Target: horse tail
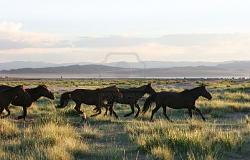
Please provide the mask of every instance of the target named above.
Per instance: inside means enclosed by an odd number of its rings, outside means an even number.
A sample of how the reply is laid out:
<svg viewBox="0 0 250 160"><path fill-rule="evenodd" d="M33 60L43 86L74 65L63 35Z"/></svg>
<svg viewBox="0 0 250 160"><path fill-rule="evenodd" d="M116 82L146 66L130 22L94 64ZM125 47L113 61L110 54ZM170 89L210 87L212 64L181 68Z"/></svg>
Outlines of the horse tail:
<svg viewBox="0 0 250 160"><path fill-rule="evenodd" d="M69 101L71 98L71 92L66 92L62 94L60 98L60 106L59 104L58 108L63 108L67 106Z"/></svg>
<svg viewBox="0 0 250 160"><path fill-rule="evenodd" d="M143 107L143 111L142 111L144 115L146 112L147 112L150 107L150 106L154 101L155 103L156 95L158 94L153 94L149 96L146 100Z"/></svg>

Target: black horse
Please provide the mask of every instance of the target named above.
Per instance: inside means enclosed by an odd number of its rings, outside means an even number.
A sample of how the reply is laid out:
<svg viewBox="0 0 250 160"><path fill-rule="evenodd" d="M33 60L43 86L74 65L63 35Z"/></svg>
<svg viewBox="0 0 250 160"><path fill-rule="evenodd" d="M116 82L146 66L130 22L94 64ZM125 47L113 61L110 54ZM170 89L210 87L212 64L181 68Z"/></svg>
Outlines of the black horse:
<svg viewBox="0 0 250 160"><path fill-rule="evenodd" d="M44 97L54 100L54 96L52 92L50 91L49 90L46 85L40 85L34 88L29 88L25 89L25 92L21 95L16 96L11 103L13 105L18 106L22 106L23 108L23 115L17 117L19 118L16 119L25 119L25 118L27 114L27 108L29 108L32 104L34 102L38 100L39 98ZM2 91L13 88L14 87L3 85L0 86L0 91ZM10 113L10 112L7 105L7 107L5 109L8 113L9 115Z"/></svg>
<svg viewBox="0 0 250 160"><path fill-rule="evenodd" d="M18 96L22 96L25 92L25 89L24 91L23 86L15 86L17 87L12 87L8 89L6 89L2 91L0 91L0 113L1 115L4 109L9 113L5 116L0 117L2 118L6 117L10 115L10 111L9 111L8 107L13 100Z"/></svg>
<svg viewBox="0 0 250 160"><path fill-rule="evenodd" d="M74 101L76 104L77 105L73 108L80 114L84 114L83 113L80 109L82 103L89 105L95 105L98 112L98 113L91 116L95 116L101 114L101 108L104 107L105 107L110 104L113 104L115 100L121 97L122 97L122 95L119 91L119 89L115 86L111 86L109 87L92 90L88 89L77 89L73 91L69 92L66 92L62 94L60 100L60 106L59 104L58 108L64 108L68 103L70 99ZM113 114L117 117L118 117L116 113ZM113 112L113 110L109 110L112 112Z"/></svg>
<svg viewBox="0 0 250 160"><path fill-rule="evenodd" d="M151 95L155 93L156 93L152 87L150 82L149 84L141 86L142 87L137 87L125 89L123 88L119 88L119 90L122 94L123 95L122 97L117 99L115 102L118 103L122 104L126 104L130 105L131 108L131 112L123 116L126 117L132 115L135 111L134 107L138 108L137 109L137 112L135 116L135 118L138 117L138 116L140 112L140 108L138 104L137 105L138 100L144 96L145 94L149 94ZM107 115L108 109L111 111L110 114L115 113L113 109L113 104L110 104L110 105L106 107L106 110L105 115ZM110 106L112 108L107 108ZM93 109L96 110L96 109L97 108Z"/></svg>
<svg viewBox="0 0 250 160"><path fill-rule="evenodd" d="M185 90L181 92L159 92L154 94L147 98L144 104L143 113L147 112L147 111L152 103L154 102L156 103L156 107L153 109L151 117L151 120L153 120L153 117L156 112L162 107L164 116L170 121L170 120L166 113L166 108L167 106L174 109L180 109L187 108L189 112L190 117L192 118L192 110L194 110L199 113L204 121L205 121L205 119L201 112L195 105L196 100L201 96L208 99L209 100L213 99L212 98L211 94L206 90L205 86L201 86L190 90Z"/></svg>

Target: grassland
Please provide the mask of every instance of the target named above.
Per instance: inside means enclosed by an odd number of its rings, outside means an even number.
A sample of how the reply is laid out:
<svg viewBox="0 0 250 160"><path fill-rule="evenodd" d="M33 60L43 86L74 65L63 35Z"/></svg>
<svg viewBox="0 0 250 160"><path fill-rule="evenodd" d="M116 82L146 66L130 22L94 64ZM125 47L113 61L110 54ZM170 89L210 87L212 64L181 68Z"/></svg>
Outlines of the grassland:
<svg viewBox="0 0 250 160"><path fill-rule="evenodd" d="M4 119L0 119L0 159L49 159L53 160L68 159L129 159L164 159L168 160L175 159L201 160L226 159L247 160L250 156L250 81L246 80L98 80L94 79L84 80L6 80L2 79L0 84L12 85L23 84L28 87L32 87L41 84L46 84L55 94L58 100L52 101L42 98L28 110L28 121L18 120L13 119L22 112L20 107L11 106L11 117ZM191 88L203 83L207 84L209 90L212 94L214 98L210 101L200 98L197 104L201 109L208 121L203 122L199 116L195 115L191 121L186 110L176 110L168 109L168 114L174 121L172 124L163 118L161 110L156 115L154 123L149 121L150 111L145 115L141 115L136 119L123 117L124 114L130 111L129 107L124 105L116 104L115 109L120 117L119 120L109 117L100 116L93 118L89 116L88 121L85 125L80 117L73 109L74 105L72 102L66 109L56 109L55 106L58 102L59 93L77 88L97 88L115 84L121 87L139 86L148 82L152 82L154 89L158 91L166 90L167 91L180 91L184 88ZM88 116L92 114L93 106L81 105Z"/></svg>

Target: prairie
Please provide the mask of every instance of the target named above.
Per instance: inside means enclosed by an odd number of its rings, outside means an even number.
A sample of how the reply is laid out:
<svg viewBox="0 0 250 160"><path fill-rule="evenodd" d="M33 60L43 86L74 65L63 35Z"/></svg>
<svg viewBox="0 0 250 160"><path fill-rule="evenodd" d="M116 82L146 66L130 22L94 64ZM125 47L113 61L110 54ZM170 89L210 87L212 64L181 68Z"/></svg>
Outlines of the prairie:
<svg viewBox="0 0 250 160"><path fill-rule="evenodd" d="M26 121L22 120L15 120L16 116L20 115L22 111L21 107L10 106L11 116L0 120L0 159L31 159L47 159L51 160L66 159L114 159L121 160L156 159L169 160L173 159L180 160L201 160L232 159L247 160L250 156L250 80L239 80L231 79L227 80L213 79L209 80L199 79L166 80L160 79L70 79L66 80L46 79L1 79L0 84L10 85L13 86L22 84L26 87L34 87L40 84L46 84L50 90L54 92L56 97L55 101L48 100L42 97L28 109L28 118ZM204 123L198 115L194 114L193 120L189 118L187 110L178 110L168 109L168 115L175 122L168 122L164 117L161 110L156 114L154 123L149 121L151 110L144 115L140 114L138 118L134 120L133 116L124 118L124 114L130 112L130 107L125 105L115 104L114 108L117 112L120 118L118 119L108 116L101 115L96 117L89 117L93 112L93 106L82 105L81 109L85 111L87 115L87 123L84 123L82 119L74 110L74 104L70 103L65 109L59 109L55 107L58 102L61 93L70 90L78 88L98 88L113 85L126 88L145 84L149 82L152 82L152 87L157 91L180 91L194 87L202 83L206 84L213 97L211 101L201 98L197 101L197 105L208 120ZM138 102L142 108L143 102L147 95Z"/></svg>

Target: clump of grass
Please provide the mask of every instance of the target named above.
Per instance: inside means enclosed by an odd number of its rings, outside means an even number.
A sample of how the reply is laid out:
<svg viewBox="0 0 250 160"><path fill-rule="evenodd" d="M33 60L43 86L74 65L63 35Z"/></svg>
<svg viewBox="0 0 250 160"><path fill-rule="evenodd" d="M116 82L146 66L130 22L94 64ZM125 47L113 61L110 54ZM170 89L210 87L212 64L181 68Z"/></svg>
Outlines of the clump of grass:
<svg viewBox="0 0 250 160"><path fill-rule="evenodd" d="M0 139L7 139L16 137L20 132L16 125L17 124L15 124L12 122L6 121L8 120L1 119L0 124Z"/></svg>
<svg viewBox="0 0 250 160"><path fill-rule="evenodd" d="M102 133L101 130L98 129L94 127L88 126L90 125L85 125L80 131L80 133L81 137L86 138L97 139L102 137Z"/></svg>
<svg viewBox="0 0 250 160"><path fill-rule="evenodd" d="M86 152L88 150L88 146L81 138L77 131L72 127L67 125L61 126L63 125L58 125L54 123L50 123L43 125L36 125L31 127L25 128L20 132L17 132L17 138L8 136L3 143L3 148L1 148L4 152L2 155L5 157L0 157L6 159L62 159L75 159L77 154ZM10 131L16 130L16 128L11 128L7 130L5 134L9 133L12 134Z"/></svg>
<svg viewBox="0 0 250 160"><path fill-rule="evenodd" d="M151 152L153 156L157 159L164 160L173 160L174 158L173 154L174 155L173 151L168 148L169 147L164 147L164 146L162 147L156 147L151 149Z"/></svg>
<svg viewBox="0 0 250 160"><path fill-rule="evenodd" d="M227 151L231 151L236 149L242 144L242 140L241 136L237 130L226 130L219 128L217 128L211 125L195 121L191 121L191 123L185 124L174 124L162 121L158 121L153 125L143 122L132 122L134 123L127 126L127 131L129 132L131 139L137 143L142 150L151 153L157 157L156 152L160 158L163 154L164 150L166 150L169 157L173 157L179 159L183 158L186 159L204 159L210 155L214 157L219 158L223 156L223 152Z"/></svg>
<svg viewBox="0 0 250 160"><path fill-rule="evenodd" d="M212 110L223 111L221 112L227 113L244 112L250 112L250 103L248 102L242 102L230 101L214 99L215 100L209 101L198 101L198 106L200 106L202 110L202 112L207 114L208 113L212 112Z"/></svg>

